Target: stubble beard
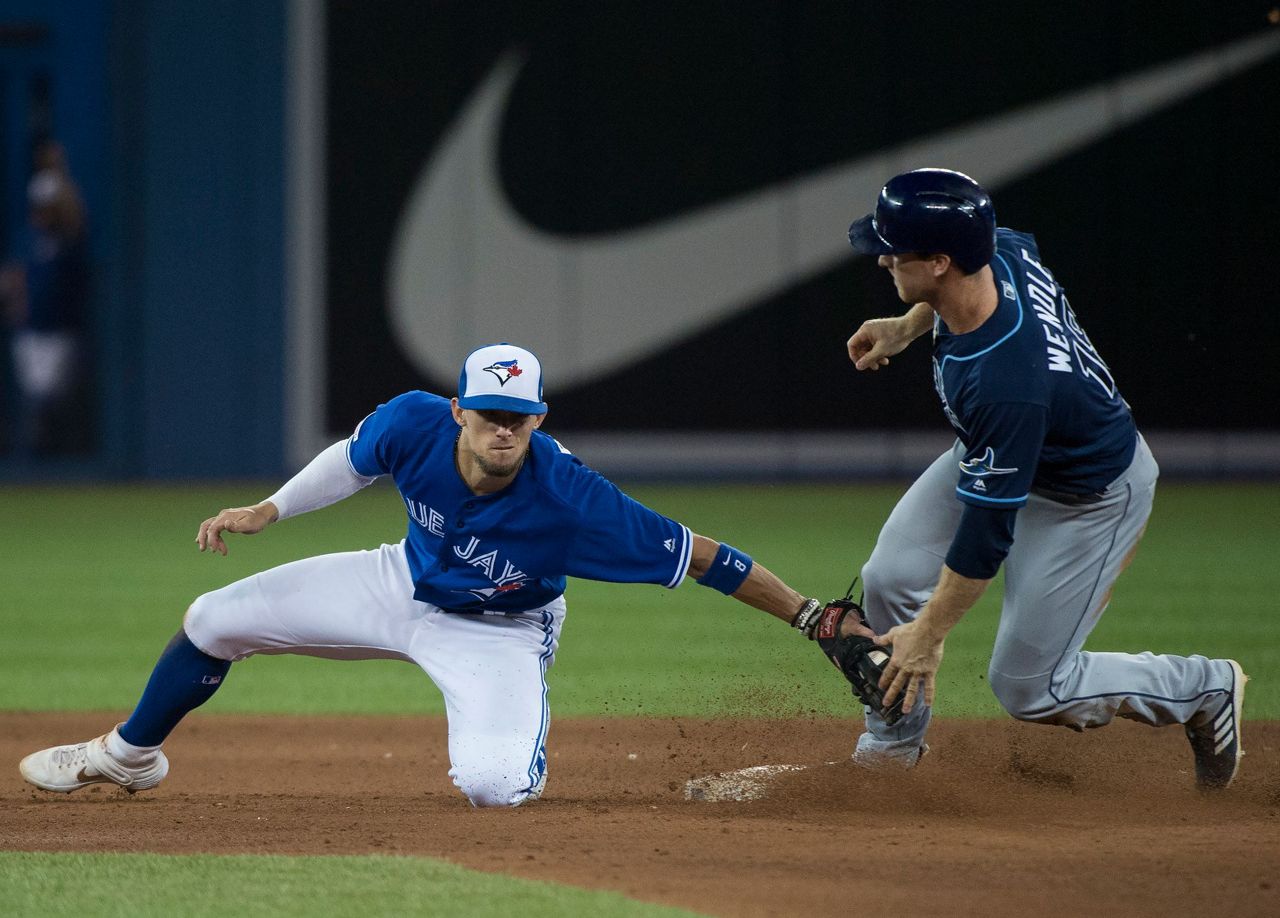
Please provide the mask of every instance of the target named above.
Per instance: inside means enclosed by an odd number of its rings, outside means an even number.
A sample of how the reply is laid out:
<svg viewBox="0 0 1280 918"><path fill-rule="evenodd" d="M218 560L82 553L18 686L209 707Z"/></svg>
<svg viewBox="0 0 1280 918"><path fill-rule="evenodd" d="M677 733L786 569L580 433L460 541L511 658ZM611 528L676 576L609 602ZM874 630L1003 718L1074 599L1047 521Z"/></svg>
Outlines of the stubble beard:
<svg viewBox="0 0 1280 918"><path fill-rule="evenodd" d="M508 478L514 475L522 466L525 454L521 454L518 459L509 466L499 465L494 464L478 453L473 453L476 464L486 476L496 478Z"/></svg>

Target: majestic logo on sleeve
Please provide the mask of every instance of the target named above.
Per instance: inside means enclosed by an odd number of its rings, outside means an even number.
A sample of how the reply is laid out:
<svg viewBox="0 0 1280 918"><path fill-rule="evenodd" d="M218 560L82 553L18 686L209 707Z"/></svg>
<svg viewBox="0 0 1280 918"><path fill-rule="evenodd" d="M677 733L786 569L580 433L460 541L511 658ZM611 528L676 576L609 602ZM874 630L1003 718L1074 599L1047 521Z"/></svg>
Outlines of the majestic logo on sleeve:
<svg viewBox="0 0 1280 918"><path fill-rule="evenodd" d="M486 372L489 372L498 379L500 386L504 386L511 379L522 375L522 370L518 365L518 360L511 360L509 361L498 361L482 369Z"/></svg>
<svg viewBox="0 0 1280 918"><path fill-rule="evenodd" d="M994 465L995 455L993 448L988 446L982 456L968 460L964 460L959 463L960 468L963 473L970 476L981 478L993 475L1001 475L1010 474L1018 471L1017 467L1009 468L999 468Z"/></svg>

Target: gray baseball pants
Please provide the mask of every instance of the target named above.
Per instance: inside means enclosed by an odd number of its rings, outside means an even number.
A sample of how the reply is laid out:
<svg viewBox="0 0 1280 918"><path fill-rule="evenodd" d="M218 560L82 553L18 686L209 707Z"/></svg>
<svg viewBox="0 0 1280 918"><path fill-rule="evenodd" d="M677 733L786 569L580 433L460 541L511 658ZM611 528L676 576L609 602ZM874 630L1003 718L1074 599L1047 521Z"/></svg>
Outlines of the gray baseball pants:
<svg viewBox="0 0 1280 918"><path fill-rule="evenodd" d="M1133 462L1096 503L1070 506L1033 494L1017 515L1014 544L1004 564L1004 601L989 670L990 685L999 702L1016 719L1081 729L1102 726L1117 715L1155 726L1186 723L1213 698L1231 690L1232 672L1226 661L1168 655L1084 652L1080 650L1108 604L1112 585L1133 554L1151 511L1158 468L1145 441L1140 436ZM954 494L964 447L958 442L917 479L892 511L862 572L868 623L878 634L916 617L931 596L964 507ZM858 753L902 759L922 745L932 712L920 704L892 727L868 710L866 731L859 740Z"/></svg>

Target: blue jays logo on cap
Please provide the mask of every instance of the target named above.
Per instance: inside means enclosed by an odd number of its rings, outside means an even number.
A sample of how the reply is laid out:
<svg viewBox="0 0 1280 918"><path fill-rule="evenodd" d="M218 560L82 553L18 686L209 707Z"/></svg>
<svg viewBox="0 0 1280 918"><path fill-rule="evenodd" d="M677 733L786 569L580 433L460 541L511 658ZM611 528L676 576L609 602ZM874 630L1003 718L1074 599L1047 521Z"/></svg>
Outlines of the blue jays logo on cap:
<svg viewBox="0 0 1280 918"><path fill-rule="evenodd" d="M523 371L520 367L517 359L503 361L498 361L482 369L485 371L491 373L497 378L500 386L504 386L512 378L521 376Z"/></svg>
<svg viewBox="0 0 1280 918"><path fill-rule="evenodd" d="M545 414L548 408L542 398L542 369L538 358L529 350L507 343L482 346L472 352L464 361L459 380L458 403L463 409L482 410L503 410L526 414Z"/></svg>

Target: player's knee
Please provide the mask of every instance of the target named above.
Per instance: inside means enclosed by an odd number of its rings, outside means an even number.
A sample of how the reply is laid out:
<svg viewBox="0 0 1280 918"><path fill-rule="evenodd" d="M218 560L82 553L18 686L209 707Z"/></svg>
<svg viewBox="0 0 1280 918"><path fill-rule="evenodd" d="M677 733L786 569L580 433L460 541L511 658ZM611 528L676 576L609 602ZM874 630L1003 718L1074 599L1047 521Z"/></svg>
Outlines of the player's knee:
<svg viewBox="0 0 1280 918"><path fill-rule="evenodd" d="M216 613L216 603L210 599L212 594L203 594L195 599L189 606L183 618L182 626L189 636L194 632L207 635L216 633L217 618Z"/></svg>
<svg viewBox="0 0 1280 918"><path fill-rule="evenodd" d="M911 595L909 586L916 578L912 569L903 560L901 554L890 550L878 544L876 549L863 566L860 573L864 592L864 604L869 623L876 631L883 631L910 618L918 611L916 598Z"/></svg>
<svg viewBox="0 0 1280 918"><path fill-rule="evenodd" d="M895 581L892 553L880 550L878 546L863 566L860 573L864 590L870 593L881 594L891 589Z"/></svg>
<svg viewBox="0 0 1280 918"><path fill-rule="evenodd" d="M545 772L537 778L531 777L528 771L516 772L500 763L474 763L452 767L451 774L455 784L475 807L517 807L540 796L545 780Z"/></svg>
<svg viewBox="0 0 1280 918"><path fill-rule="evenodd" d="M1033 676L1016 676L997 670L994 665L988 671L989 684L995 696L1005 710L1014 718L1027 721L1042 721L1051 715L1055 706L1049 692L1049 678L1048 674Z"/></svg>
<svg viewBox="0 0 1280 918"><path fill-rule="evenodd" d="M189 606L183 618L183 629L193 644L204 652L220 659L233 659L236 655L236 648L232 645L235 635L227 610L227 602L221 601L220 590L198 596Z"/></svg>

